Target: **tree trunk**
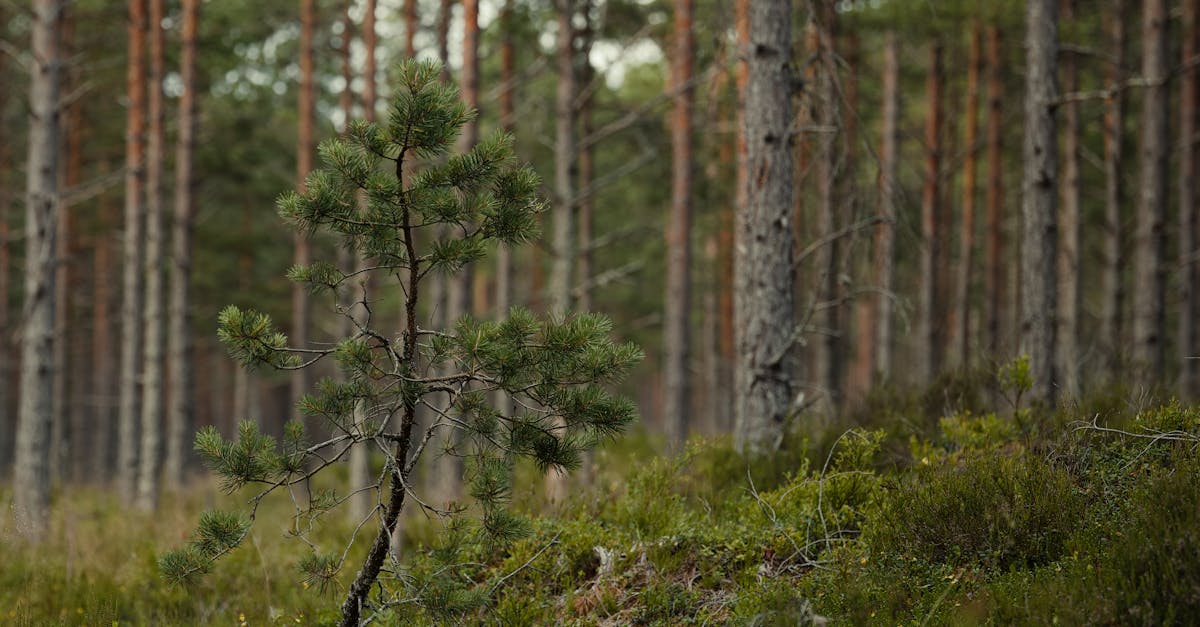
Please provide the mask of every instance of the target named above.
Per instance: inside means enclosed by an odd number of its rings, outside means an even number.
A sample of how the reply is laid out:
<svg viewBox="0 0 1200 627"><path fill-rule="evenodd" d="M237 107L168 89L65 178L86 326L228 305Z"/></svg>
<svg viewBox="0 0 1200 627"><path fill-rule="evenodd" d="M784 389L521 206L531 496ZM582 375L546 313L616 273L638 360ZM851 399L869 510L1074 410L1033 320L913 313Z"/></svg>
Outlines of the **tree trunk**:
<svg viewBox="0 0 1200 627"><path fill-rule="evenodd" d="M1001 56L1001 34L998 27L990 25L986 28L987 86L988 111L986 135L986 155L988 171L986 198L985 285L986 348L989 353L996 354L1001 350L1001 330L1002 313L1007 301L1005 297L1007 281L1004 259L1004 183L1003 144L1003 111L1004 93L1001 72L1004 61Z"/></svg>
<svg viewBox="0 0 1200 627"><path fill-rule="evenodd" d="M127 504L135 498L138 464L141 387L141 360L144 335L141 318L145 295L143 267L145 206L143 197L144 175L145 92L146 88L144 45L146 23L145 0L129 0L127 90L128 106L127 110L123 254L123 289L121 311L121 364L119 396L117 482L120 494Z"/></svg>
<svg viewBox="0 0 1200 627"><path fill-rule="evenodd" d="M838 154L837 149L840 124L838 109L839 94L837 90L834 40L836 12L827 0L820 3L817 31L818 42L816 54L819 61L816 67L815 122L822 129L817 136L817 154L814 161L818 203L817 225L819 236L830 240L817 251L816 263L819 280L816 301L817 310L815 318L820 329L815 344L817 348L812 379L831 410L841 403L839 384L843 361L841 288L839 263L843 253L842 238L834 236L843 221L838 217Z"/></svg>
<svg viewBox="0 0 1200 627"><path fill-rule="evenodd" d="M63 3L59 0L34 0L32 7L29 106L25 233L26 243L20 398L14 460L13 513L17 532L37 541L44 534L49 502L50 423L53 404L54 348L54 257L56 245L56 210L58 202L57 169L59 130L59 87L60 63L59 43Z"/></svg>
<svg viewBox="0 0 1200 627"><path fill-rule="evenodd" d="M410 59L415 58L416 54L415 43L415 36L419 26L417 7L417 0L405 0L404 7L405 39L405 56Z"/></svg>
<svg viewBox="0 0 1200 627"><path fill-rule="evenodd" d="M164 112L162 83L165 72L164 61L163 0L149 0L150 59L148 113L147 169L146 278L146 303L143 320L146 335L143 354L144 366L141 415L141 444L137 496L137 506L144 511L152 511L157 508L160 481L164 403L163 392L165 359L167 294L165 286L166 218L163 200L163 166L165 161Z"/></svg>
<svg viewBox="0 0 1200 627"><path fill-rule="evenodd" d="M452 17L452 5L455 0L440 0L436 29L438 57L442 64L441 80L445 83L451 82L449 59L449 30Z"/></svg>
<svg viewBox="0 0 1200 627"><path fill-rule="evenodd" d="M947 227L938 220L942 215L940 178L942 151L941 147L943 71L943 43L938 39L932 44L926 83L927 114L925 131L926 153L921 212L922 249L920 259L920 295L917 363L921 373L920 383L927 383L940 373L942 352L944 345L944 326L939 322L943 304L938 300L942 290L938 280L942 273L943 253L941 246L943 241L942 230Z"/></svg>
<svg viewBox="0 0 1200 627"><path fill-rule="evenodd" d="M964 144L965 150L962 184L962 198L958 265L956 269L953 325L950 331L954 338L950 343L956 362L961 366L966 366L970 360L970 292L972 276L974 246L978 142L979 81L982 51L982 27L977 17L972 24L968 51L967 96Z"/></svg>
<svg viewBox="0 0 1200 627"><path fill-rule="evenodd" d="M174 221L172 227L173 274L170 289L170 310L168 354L170 378L166 455L164 465L164 477L169 487L178 488L183 482L191 434L194 430L195 368L191 335L191 306L189 296L192 260L192 232L194 216L194 188L193 163L196 129L197 88L196 71L196 47L199 13L199 0L183 0L180 77L183 90L179 101L178 120L179 133L176 153L174 201Z"/></svg>
<svg viewBox="0 0 1200 627"><path fill-rule="evenodd" d="M52 485L59 485L79 478L79 456L75 455L73 440L78 434L76 428L82 426L74 401L79 392L72 370L76 362L84 360L84 355L67 355L68 348L76 345L76 327L72 325L71 314L78 291L72 289L74 257L78 236L74 208L66 202L58 202L56 210L57 229L54 268L55 273L54 322L55 347L53 361L57 366L54 370L50 468ZM82 100L65 103L61 113L65 152L61 161L60 188L70 190L81 183L83 164L83 121ZM76 10L64 8L60 39L61 54L67 59L78 53L75 34ZM81 83L78 66L70 66L64 73L63 79L68 92L77 88Z"/></svg>
<svg viewBox="0 0 1200 627"><path fill-rule="evenodd" d="M674 108L671 120L672 168L672 204L667 220L667 255L664 332L665 427L668 442L672 450L679 451L687 438L689 417L691 336L690 331L691 296L690 273L692 260L691 241L692 207L692 139L694 91L688 86L692 78L694 61L693 0L676 0L674 4L674 32L671 89L674 93Z"/></svg>
<svg viewBox="0 0 1200 627"><path fill-rule="evenodd" d="M574 181L577 175L576 109L574 102L577 94L574 45L575 35L573 20L577 10L577 0L556 0L558 16L557 57L559 74L556 95L555 194L553 214L553 261L549 289L549 308L554 315L564 315L571 307L571 284L576 247L574 227L575 196Z"/></svg>
<svg viewBox="0 0 1200 627"><path fill-rule="evenodd" d="M1080 390L1079 371L1079 356L1077 342L1080 295L1080 172L1079 168L1080 132L1080 103L1075 101L1063 105L1064 127L1061 188L1062 192L1062 204L1059 214L1059 245L1057 263L1057 323L1055 355L1058 361L1055 370L1061 383L1062 392L1069 398L1077 398ZM1062 58L1063 65L1064 93L1071 93L1079 90L1078 63L1076 55L1068 51ZM1061 5L1062 21L1071 25L1075 19L1075 0L1064 0Z"/></svg>
<svg viewBox="0 0 1200 627"><path fill-rule="evenodd" d="M892 357L894 246L897 218L897 209L900 101L899 86L899 45L895 31L888 31L884 51L883 95L879 185L880 191L879 211L885 222L876 227L874 246L874 264L875 280L880 295L874 300L877 304L874 367L879 376L885 381L890 380Z"/></svg>
<svg viewBox="0 0 1200 627"><path fill-rule="evenodd" d="M95 237L93 264L93 297L92 362L91 384L94 403L94 443L91 447L93 479L112 477L115 447L118 440L115 433L113 391L116 387L117 360L115 353L112 313L115 292L111 281L115 270L113 259L113 247L108 237ZM116 205L106 196L101 201L99 233L110 233L120 225Z"/></svg>
<svg viewBox="0 0 1200 627"><path fill-rule="evenodd" d="M576 272L577 288L573 291L576 299L575 308L579 311L590 311L592 307L592 287L590 283L594 273L594 256L592 247L594 220L594 194L589 191L594 175L594 145L587 144L580 147L578 154L578 167L576 221L577 257ZM579 6L583 21L582 27L577 33L578 44L577 61L577 86L584 94L577 104L577 121L581 135L588 138L594 131L594 93L592 83L597 78L588 57L594 37L591 12L592 3L588 1Z"/></svg>
<svg viewBox="0 0 1200 627"><path fill-rule="evenodd" d="M303 193L306 187L306 177L313 168L315 109L314 60L313 39L315 24L315 11L314 0L300 0L300 16L301 26L299 48L300 86L298 97L298 119L296 177L298 192ZM292 286L292 330L289 344L299 348L308 348L311 311L306 287L298 283ZM289 400L294 403L309 390L309 368L300 368L291 372ZM297 232L294 238L294 265L307 266L310 262L310 244L305 234Z"/></svg>
<svg viewBox="0 0 1200 627"><path fill-rule="evenodd" d="M1142 59L1142 77L1148 83L1144 93L1141 126L1140 179L1135 236L1134 265L1135 284L1138 288L1138 298L1134 301L1133 340L1133 361L1138 368L1143 370L1141 381L1146 384L1154 384L1162 380L1164 361L1164 287L1166 270L1164 262L1166 243L1164 227L1167 198L1168 134L1167 12L1165 0L1145 0L1143 4Z"/></svg>
<svg viewBox="0 0 1200 627"><path fill-rule="evenodd" d="M739 450L760 455L774 449L782 438L793 399L794 288L793 279L793 237L790 227L793 175L791 121L792 78L788 64L791 48L791 0L763 0L750 4L750 48L741 51L748 56L748 78L745 99L746 170L755 174L746 179L745 204L738 213L735 310L738 347L736 437Z"/></svg>
<svg viewBox="0 0 1200 627"><path fill-rule="evenodd" d="M1055 279L1057 242L1055 200L1057 181L1055 101L1057 97L1055 70L1057 55L1057 0L1029 0L1027 6L1025 124L1023 150L1022 216L1023 226L1021 253L1021 351L1028 356L1034 384L1031 398L1044 403L1053 403L1056 386L1054 369L1056 289Z"/></svg>
<svg viewBox="0 0 1200 627"><path fill-rule="evenodd" d="M15 413L12 401L10 378L18 352L10 343L11 333L10 295L11 281L10 223L13 206L8 176L12 171L11 140L4 127L0 126L0 193L0 416L4 416L0 423L0 461L0 479L7 478L12 457L12 445L15 432ZM6 64L7 55L0 55L0 79L8 80ZM0 91L0 111L7 110L9 90ZM0 23L7 23L7 15L4 7L0 5Z"/></svg>
<svg viewBox="0 0 1200 627"><path fill-rule="evenodd" d="M725 432L735 432L738 425L736 415L738 353L735 326L737 322L735 304L737 288L735 243L738 229L738 215L748 204L747 196L749 187L745 117L745 99L748 92L749 75L750 27L750 0L736 0L735 7L736 51L735 90L736 94L734 142L735 176L734 203L720 213L718 242L720 262L720 352L722 368L720 374L726 392L723 405Z"/></svg>
<svg viewBox="0 0 1200 627"><path fill-rule="evenodd" d="M1104 174L1105 178L1104 249L1102 276L1102 303L1100 325L1100 341L1104 347L1109 375L1114 377L1126 345L1122 340L1124 323L1125 292L1122 277L1127 261L1126 241L1124 237L1126 223L1122 206L1125 194L1123 186L1125 142L1123 129L1126 98L1124 89L1119 88L1125 80L1125 66L1127 53L1126 26L1129 5L1126 0L1114 0L1114 5L1108 17L1109 45L1113 55L1106 78L1107 86L1113 92L1105 102L1104 119Z"/></svg>
<svg viewBox="0 0 1200 627"><path fill-rule="evenodd" d="M1196 259L1200 251L1200 217L1197 213L1196 185L1200 170L1197 160L1197 107L1200 100L1200 81L1192 61L1200 51L1200 3L1196 0L1184 0L1183 5L1181 66L1185 67L1181 77L1179 184L1180 258L1180 290L1182 297L1178 336L1180 367L1178 392L1181 398L1194 400L1200 392L1200 339L1197 335L1196 322L1200 315L1200 273Z"/></svg>
<svg viewBox="0 0 1200 627"><path fill-rule="evenodd" d="M515 126L514 92L515 70L515 48L513 34L513 0L505 0L499 20L501 34L500 53L500 80L499 111L501 127L508 133L513 133ZM512 252L509 246L501 243L497 246L495 308L497 319L504 319L512 305Z"/></svg>

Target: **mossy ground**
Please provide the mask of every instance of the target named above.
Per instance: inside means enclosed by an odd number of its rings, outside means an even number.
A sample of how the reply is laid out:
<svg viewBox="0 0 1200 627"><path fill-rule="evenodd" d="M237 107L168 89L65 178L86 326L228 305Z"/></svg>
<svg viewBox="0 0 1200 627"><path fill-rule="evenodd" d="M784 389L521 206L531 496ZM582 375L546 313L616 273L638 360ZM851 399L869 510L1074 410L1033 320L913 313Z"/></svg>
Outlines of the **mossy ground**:
<svg viewBox="0 0 1200 627"><path fill-rule="evenodd" d="M618 625L789 624L827 620L841 624L1191 624L1200 619L1200 408L1112 392L1058 411L1016 411L985 384L988 378L973 375L919 395L883 394L827 429L790 440L778 456L753 463L737 455L726 440L695 442L678 458L655 457L647 439L634 436L596 455L590 487L576 487L567 502L550 508L540 499L540 483L531 468L516 481L515 507L534 518L533 535L509 547L490 547L447 532L441 523L418 516L409 520L407 545L413 581L436 582L415 594L438 598L436 613L425 603L400 604L379 616L378 624ZM0 525L0 622L7 625L216 624L320 624L335 621L339 587L353 575L348 568L326 592L304 584L296 563L307 553L286 537L291 502L269 499L247 542L189 589L164 584L156 571L155 555L182 543L201 509L240 503L202 482L151 517L125 510L103 493L78 488L61 493L44 544L36 549L19 544L9 527ZM351 531L350 523L331 516L316 535L331 548ZM1143 435L1170 433L1157 441L1080 427L1092 423ZM460 564L449 578L430 575L446 561ZM436 554L415 547L442 546Z"/></svg>

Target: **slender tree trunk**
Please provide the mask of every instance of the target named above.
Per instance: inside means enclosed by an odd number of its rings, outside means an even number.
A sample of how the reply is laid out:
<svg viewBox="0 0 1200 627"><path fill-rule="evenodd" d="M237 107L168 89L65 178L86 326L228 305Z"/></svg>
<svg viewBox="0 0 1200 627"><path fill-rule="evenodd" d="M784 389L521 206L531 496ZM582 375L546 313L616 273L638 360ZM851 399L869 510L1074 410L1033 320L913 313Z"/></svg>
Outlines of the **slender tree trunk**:
<svg viewBox="0 0 1200 627"><path fill-rule="evenodd" d="M26 169L25 276L20 394L13 488L13 510L17 533L38 541L44 533L49 503L50 422L53 404L54 348L54 256L56 244L57 170L59 127L60 34L63 3L59 0L35 0L32 5L28 148Z"/></svg>
<svg viewBox="0 0 1200 627"><path fill-rule="evenodd" d="M578 91L574 52L575 31L573 20L577 10L577 0L556 0L558 16L557 57L559 74L556 96L555 195L553 214L553 245L554 256L549 288L549 306L554 315L564 315L571 307L571 283L574 261L577 251L574 228L575 196L574 183L577 173L576 108L574 102Z"/></svg>
<svg viewBox="0 0 1200 627"><path fill-rule="evenodd" d="M1063 106L1064 126L1061 190L1062 202L1059 212L1059 245L1057 263L1057 291L1056 372L1061 383L1062 392L1069 398L1077 398L1080 392L1079 369L1079 356L1077 342L1080 295L1080 171L1079 167L1080 135L1080 105L1077 100ZM1071 93L1079 89L1078 59L1072 51L1062 55L1064 92ZM1075 19L1075 0L1063 0L1061 5L1062 21L1071 25Z"/></svg>
<svg viewBox="0 0 1200 627"><path fill-rule="evenodd" d="M691 287L692 161L692 139L694 91L687 87L692 78L694 61L693 0L676 0L674 4L674 33L671 88L675 92L671 129L672 157L672 205L667 221L667 256L664 333L665 425L669 444L673 450L679 451L687 437L689 425L691 335L690 331Z"/></svg>
<svg viewBox="0 0 1200 627"><path fill-rule="evenodd" d="M939 40L933 43L930 50L930 63L926 83L927 113L925 135L926 153L921 212L922 249L920 259L920 289L918 351L918 367L922 373L920 383L927 383L940 373L945 328L939 323L942 304L938 301L941 290L938 279L942 273L943 252L940 248L943 242L942 231L947 227L938 221L942 215L940 178L942 151L941 141L942 115L942 92L944 83L943 60L943 43Z"/></svg>
<svg viewBox="0 0 1200 627"><path fill-rule="evenodd" d="M411 59L416 57L415 42L415 36L419 26L417 6L417 0L405 0L404 5L405 41L405 56Z"/></svg>
<svg viewBox="0 0 1200 627"><path fill-rule="evenodd" d="M129 0L127 90L128 105L127 109L123 254L123 289L121 311L121 364L119 396L117 482L120 494L127 503L132 503L135 495L138 464L141 387L141 360L144 335L141 318L145 294L143 269L145 208L143 196L144 169L145 92L146 86L144 44L146 21L146 0Z"/></svg>
<svg viewBox="0 0 1200 627"><path fill-rule="evenodd" d="M880 294L875 300L877 304L874 369L885 382L891 378L892 353L894 252L897 212L900 101L899 84L899 46L896 31L887 31L884 52L882 123L879 184L880 192L879 210L886 222L875 228L874 259L875 278Z"/></svg>
<svg viewBox="0 0 1200 627"><path fill-rule="evenodd" d="M169 487L178 488L183 483L189 441L195 422L194 400L195 375L194 352L191 337L191 316L189 295L192 260L192 231L194 216L193 160L195 143L197 98L196 49L200 0L183 0L180 78L183 90L179 101L178 120L179 133L176 153L174 201L174 221L172 227L172 253L173 271L170 289L170 309L168 354L170 378L169 395L170 404L167 419L167 444L163 475Z"/></svg>
<svg viewBox="0 0 1200 627"><path fill-rule="evenodd" d="M816 157L814 161L818 203L818 236L831 239L818 250L816 263L819 280L816 302L819 309L815 317L821 329L815 343L818 349L814 357L814 369L812 378L831 409L841 403L840 376L843 360L841 300L840 263L844 248L841 238L832 236L840 228L838 188L838 135L840 128L836 82L835 40L836 14L831 2L823 0L816 11L820 16L817 26L817 54L815 108L817 125L823 129L818 135Z"/></svg>
<svg viewBox="0 0 1200 627"><path fill-rule="evenodd" d="M313 168L315 109L314 61L313 39L315 24L315 0L300 0L300 18L301 26L299 48L300 86L298 97L298 121L296 175L298 189L302 194L306 187L305 179ZM306 287L295 283L292 287L292 330L290 340L292 346L303 348L308 347L311 312ZM308 369L302 368L291 372L289 400L294 403L307 392L309 386ZM310 244L305 235L298 232L294 238L294 265L308 266L311 257Z"/></svg>
<svg viewBox="0 0 1200 627"><path fill-rule="evenodd" d="M982 51L982 27L977 17L972 23L968 52L967 95L965 129L965 157L963 167L961 218L958 263L955 276L954 324L950 331L954 340L950 342L957 363L962 366L968 365L970 358L970 291L972 279L977 181L979 82Z"/></svg>
<svg viewBox="0 0 1200 627"><path fill-rule="evenodd" d="M501 31L500 56L500 80L499 111L501 127L508 133L513 133L515 128L514 87L515 75L515 48L513 34L513 0L505 0L500 16L499 26ZM505 319L512 304L512 251L506 244L499 244L497 250L495 311L498 319ZM508 402L500 398L502 403Z"/></svg>
<svg viewBox="0 0 1200 627"><path fill-rule="evenodd" d="M52 484L59 485L78 478L79 458L74 452L73 440L78 434L74 398L78 393L77 382L71 375L76 359L69 359L68 348L76 345L76 332L71 320L74 299L72 289L74 257L78 236L74 208L66 202L58 202L56 211L57 229L54 268L55 273L54 324L55 347L53 361L57 366L54 370L50 468ZM62 114L65 153L61 162L60 188L69 190L81 183L83 164L83 147L82 100L65 103ZM65 59L78 53L75 38L76 10L64 7L61 31L60 51ZM77 65L67 68L62 77L67 90L75 90L81 82Z"/></svg>
<svg viewBox="0 0 1200 627"><path fill-rule="evenodd" d="M160 481L164 403L163 397L166 335L166 313L167 297L165 283L167 233L162 180L165 157L164 114L162 82L165 72L164 59L163 0L149 0L150 68L149 77L147 162L146 285L146 304L143 318L146 335L143 355L144 367L141 414L141 445L136 505L145 512L157 509Z"/></svg>
<svg viewBox="0 0 1200 627"><path fill-rule="evenodd" d="M1122 206L1124 195L1123 185L1125 144L1123 128L1126 102L1125 91L1119 87L1125 80L1125 66L1127 53L1126 26L1129 6L1127 0L1115 0L1111 11L1107 16L1110 49L1113 55L1105 81L1112 94L1105 102L1104 119L1104 166L1105 184L1103 284L1100 326L1100 338L1105 350L1110 377L1115 375L1125 344L1122 340L1124 323L1125 293L1122 275L1127 264L1127 254L1124 235L1126 223Z"/></svg>
<svg viewBox="0 0 1200 627"><path fill-rule="evenodd" d="M793 235L790 228L793 174L790 55L791 47L791 0L763 0L750 4L750 47L740 52L748 56L748 77L745 101L746 170L756 174L747 178L746 203L738 213L735 310L739 364L737 371L737 448L750 453L765 453L774 449L782 438L793 399L794 290L793 275Z"/></svg>
<svg viewBox="0 0 1200 627"><path fill-rule="evenodd" d="M578 154L578 166L576 222L577 232L576 236L578 253L576 263L577 287L575 291L575 308L579 311L590 311L592 307L592 287L590 283L594 274L594 257L592 246L594 223L594 194L589 191L594 175L594 151L591 144L580 147ZM577 101L577 119L580 134L587 138L594 130L594 90L591 83L596 79L589 57L593 39L592 24L592 3L588 1L581 4L580 11L583 17L583 25L577 34L579 49L577 53L577 85L584 94Z"/></svg>
<svg viewBox="0 0 1200 627"><path fill-rule="evenodd" d="M1154 384L1162 380L1164 362L1164 298L1165 270L1164 259L1166 244L1164 227L1167 199L1168 133L1167 12L1165 0L1145 0L1143 4L1142 59L1142 75L1148 84L1144 92L1141 126L1140 179L1135 236L1134 265L1135 283L1138 287L1138 298L1134 300L1133 340L1133 360L1138 369L1144 369L1142 383Z"/></svg>
<svg viewBox="0 0 1200 627"><path fill-rule="evenodd" d="M115 292L112 283L115 267L113 257L113 247L108 237L102 235L95 238L93 265L93 296L92 363L91 384L94 403L95 423L92 428L95 435L94 443L91 447L93 478L106 480L112 476L115 447L118 440L115 433L113 392L117 387L116 382L117 362L115 351L112 314ZM99 233L106 234L115 230L119 223L116 207L110 199L106 197L101 200Z"/></svg>
<svg viewBox="0 0 1200 627"><path fill-rule="evenodd" d="M1054 351L1055 347L1057 218L1055 207L1057 181L1055 101L1057 97L1055 70L1057 55L1057 0L1029 0L1027 4L1025 126L1023 148L1024 165L1022 191L1023 234L1021 249L1021 351L1028 356L1034 384L1031 394L1034 400L1053 404L1056 386Z"/></svg>
<svg viewBox="0 0 1200 627"><path fill-rule="evenodd" d="M1193 60L1200 51L1200 3L1196 0L1183 0L1181 66L1185 68L1181 77L1180 127L1179 131L1180 143L1178 174L1179 179L1180 277L1180 290L1182 297L1178 334L1180 369L1178 392L1180 397L1194 400L1200 392L1200 338L1197 334L1196 323L1200 316L1200 272L1197 257L1200 252L1200 216L1197 212L1196 187L1200 169L1197 159L1197 108L1200 101L1200 83Z"/></svg>
<svg viewBox="0 0 1200 627"><path fill-rule="evenodd" d="M442 64L442 73L441 78L444 83L449 83L451 80L449 60L449 34L450 24L452 17L452 7L454 0L440 0L439 9L437 17L437 45L438 57Z"/></svg>
<svg viewBox="0 0 1200 627"><path fill-rule="evenodd" d="M11 237L10 223L13 206L8 176L12 171L11 139L5 127L0 126L0 414L3 418L0 422L0 461L0 479L7 478L12 458L12 447L16 424L10 380L18 352L11 344L10 312L11 266ZM7 55L0 55L0 79L7 80ZM0 111L7 110L9 90L0 91ZM7 14L4 7L0 5L0 23L7 23Z"/></svg>
<svg viewBox="0 0 1200 627"><path fill-rule="evenodd" d="M1004 93L1001 75L1003 60L1001 56L1001 32L994 24L986 27L987 87L987 105L986 154L988 173L986 196L985 287L986 344L988 352L994 354L1001 350L1001 330L1002 313L1006 305L1005 290L1007 283L1004 258L1004 181L1003 146L1003 111Z"/></svg>
<svg viewBox="0 0 1200 627"><path fill-rule="evenodd" d="M737 322L735 303L737 286L735 245L739 212L748 205L748 171L745 117L745 98L748 93L750 34L749 0L735 0L736 53L735 58L735 86L736 100L734 108L735 127L734 131L733 156L735 163L735 184L733 204L720 211L718 241L720 300L719 304L720 320L719 336L721 369L719 375L726 391L722 398L723 432L734 433L737 428L736 392L737 378L735 374L738 360L735 327Z"/></svg>

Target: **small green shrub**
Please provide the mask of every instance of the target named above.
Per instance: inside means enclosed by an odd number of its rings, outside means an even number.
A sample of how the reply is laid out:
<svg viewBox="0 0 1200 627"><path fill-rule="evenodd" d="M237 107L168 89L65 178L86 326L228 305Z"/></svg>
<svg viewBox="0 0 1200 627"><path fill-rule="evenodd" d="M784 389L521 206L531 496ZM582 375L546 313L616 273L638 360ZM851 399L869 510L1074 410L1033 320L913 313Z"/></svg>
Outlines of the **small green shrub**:
<svg viewBox="0 0 1200 627"><path fill-rule="evenodd" d="M964 460L961 465L928 466L915 471L912 478L895 484L871 523L870 544L875 551L917 558L926 562L965 566L975 564L1004 571L1015 566L1034 566L1051 561L1059 556L1082 511L1081 500L1064 471L1032 455L1007 456L996 455L984 458Z"/></svg>

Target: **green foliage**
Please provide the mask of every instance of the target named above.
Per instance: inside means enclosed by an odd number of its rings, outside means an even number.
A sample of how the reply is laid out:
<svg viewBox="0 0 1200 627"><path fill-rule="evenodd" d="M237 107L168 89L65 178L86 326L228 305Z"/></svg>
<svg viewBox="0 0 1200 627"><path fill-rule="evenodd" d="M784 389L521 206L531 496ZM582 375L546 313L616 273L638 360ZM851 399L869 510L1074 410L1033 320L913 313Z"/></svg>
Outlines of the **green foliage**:
<svg viewBox="0 0 1200 627"><path fill-rule="evenodd" d="M584 452L616 436L637 418L634 404L610 392L644 356L638 346L613 342L611 321L587 312L540 320L527 310L513 309L502 321L455 320L445 329L430 329L418 319L423 282L434 273L453 274L484 257L492 246L522 244L536 235L540 180L529 168L515 164L511 137L499 132L461 154L445 155L463 126L478 114L460 102L456 88L441 82L439 65L408 61L399 67L396 92L385 123L353 122L344 136L323 141L318 151L326 168L309 173L302 192L286 192L276 201L280 216L304 237L323 233L367 260L364 269L349 274L324 260L288 269L288 278L316 294L343 300L353 279L364 303L371 303L369 274L398 283L406 298L406 328L400 337L377 328L370 317L339 308L351 321L352 334L316 348L291 345L266 314L230 305L220 313L218 335L233 357L246 367L305 368L329 357L340 376L323 380L297 403L300 413L322 419L331 437L313 446L300 422L290 422L280 443L244 422L235 440L226 440L212 427L198 434L195 447L229 493L252 483L264 486L252 501L255 511L266 494L285 487L297 504L290 533L306 538L320 517L344 501L331 492L316 492L302 503L291 487L311 481L355 447L385 452L383 481L351 490L375 490L386 516L397 516L412 485L410 476L431 435L459 431L444 453L466 458L468 491L478 508L453 506L441 514L452 517L427 569L414 565L408 577L374 587L380 562L356 575L379 598L352 600L379 608L410 598L437 620L450 620L483 606L494 591L470 577L471 564L460 557L476 550L500 551L531 533L530 523L509 511L514 463L526 457L540 470L562 472L579 466ZM212 560L227 553L246 532L232 534L210 517L202 519L197 541L163 557L163 572L178 582L208 571ZM313 551L297 564L309 584L323 590L336 583L358 536L355 531L343 551L325 552L310 541ZM431 424L418 424L418 407L432 410ZM390 530L381 527L366 535L386 539ZM491 405L498 393L511 400L500 407Z"/></svg>

